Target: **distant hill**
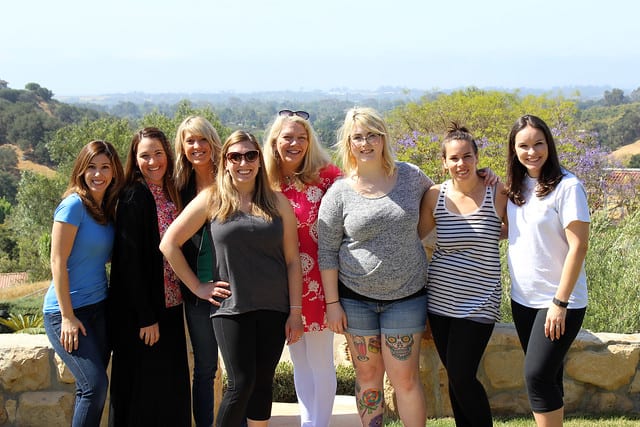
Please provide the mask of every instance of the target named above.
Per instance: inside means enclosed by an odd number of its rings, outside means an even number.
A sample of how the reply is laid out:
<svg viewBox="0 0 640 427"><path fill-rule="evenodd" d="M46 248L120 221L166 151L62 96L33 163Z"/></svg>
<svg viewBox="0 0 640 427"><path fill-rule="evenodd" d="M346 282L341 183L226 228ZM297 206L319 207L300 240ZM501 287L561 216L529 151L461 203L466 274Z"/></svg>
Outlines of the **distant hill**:
<svg viewBox="0 0 640 427"><path fill-rule="evenodd" d="M626 165L631 157L636 154L640 154L640 140L639 140L631 144L625 145L621 147L609 154L610 157L618 161L624 165Z"/></svg>
<svg viewBox="0 0 640 427"><path fill-rule="evenodd" d="M433 96L439 93L449 93L466 88L462 87L445 89L421 89L385 86L377 89L366 90L362 89L336 88L325 90L273 91L251 92L222 91L218 92L182 93L150 93L138 92L69 96L56 96L56 99L66 103L84 105L99 105L110 106L120 103L130 102L134 104L150 103L155 104L174 104L185 99L195 103L210 103L214 105L229 103L235 100L246 101L250 100L269 101L311 102L330 99L356 102L360 102L373 99L378 100L391 100L414 101L418 100L424 96ZM551 96L560 95L569 98L579 98L583 100L600 99L605 91L612 88L608 86L567 86L565 87L554 87L550 89L490 87L480 88L484 90L494 90L510 92L517 91L523 95L536 95L547 94Z"/></svg>
<svg viewBox="0 0 640 427"><path fill-rule="evenodd" d="M21 149L17 146L10 144L6 144L10 147L13 148L16 153L18 157L18 163L17 167L20 171L25 170L29 170L46 176L50 178L56 174L56 171L44 165L36 163L30 160L26 159Z"/></svg>

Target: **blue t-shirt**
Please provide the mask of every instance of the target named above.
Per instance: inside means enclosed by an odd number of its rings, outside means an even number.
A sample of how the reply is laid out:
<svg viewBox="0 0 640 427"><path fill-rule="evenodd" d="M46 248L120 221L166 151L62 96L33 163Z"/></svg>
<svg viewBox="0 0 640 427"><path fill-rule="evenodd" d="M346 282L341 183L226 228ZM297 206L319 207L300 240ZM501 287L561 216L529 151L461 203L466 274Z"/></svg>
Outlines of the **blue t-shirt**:
<svg viewBox="0 0 640 427"><path fill-rule="evenodd" d="M69 277L69 287L73 309L97 303L106 299L107 295L107 281L105 265L109 260L111 255L114 237L114 229L113 224L102 225L97 223L89 213L78 195L74 193L65 198L57 207L54 216L54 221L66 223L76 226L77 231L70 255L67 261L67 269ZM48 313L54 313L60 311L52 279L52 281L44 299L43 312Z"/></svg>

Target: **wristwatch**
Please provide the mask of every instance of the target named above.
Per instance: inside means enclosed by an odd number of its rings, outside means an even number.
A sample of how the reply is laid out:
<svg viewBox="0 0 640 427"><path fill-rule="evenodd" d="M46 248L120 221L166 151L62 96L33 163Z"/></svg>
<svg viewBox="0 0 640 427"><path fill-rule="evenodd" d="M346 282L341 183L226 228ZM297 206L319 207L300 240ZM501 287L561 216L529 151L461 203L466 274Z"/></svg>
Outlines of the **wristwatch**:
<svg viewBox="0 0 640 427"><path fill-rule="evenodd" d="M568 302L565 302L558 299L554 297L552 300L553 304L557 305L558 306L563 308L567 308L569 304Z"/></svg>

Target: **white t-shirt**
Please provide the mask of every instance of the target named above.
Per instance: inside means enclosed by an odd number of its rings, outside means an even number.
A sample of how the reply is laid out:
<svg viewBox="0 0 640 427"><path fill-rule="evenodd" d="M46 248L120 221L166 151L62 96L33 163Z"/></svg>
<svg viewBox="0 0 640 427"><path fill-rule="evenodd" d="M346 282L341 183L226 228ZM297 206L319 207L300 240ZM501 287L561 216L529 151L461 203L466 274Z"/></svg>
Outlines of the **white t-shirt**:
<svg viewBox="0 0 640 427"><path fill-rule="evenodd" d="M523 186L523 195L526 201L524 205L517 206L509 200L507 207L509 226L509 239L508 262L511 279L511 298L519 304L534 308L545 308L549 306L556 292L569 246L565 234L565 228L574 221L590 222L586 191L580 181L572 174L563 169L565 175L553 191L541 199L535 196L536 179L526 177ZM569 300L569 308L584 308L587 304L587 282L583 264L574 289Z"/></svg>

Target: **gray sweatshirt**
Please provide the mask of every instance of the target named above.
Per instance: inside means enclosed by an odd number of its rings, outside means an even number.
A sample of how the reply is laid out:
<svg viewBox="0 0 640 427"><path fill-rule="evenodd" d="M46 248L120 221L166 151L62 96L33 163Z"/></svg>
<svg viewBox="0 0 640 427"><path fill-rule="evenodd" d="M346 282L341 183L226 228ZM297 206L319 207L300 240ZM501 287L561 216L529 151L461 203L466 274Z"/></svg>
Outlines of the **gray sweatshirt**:
<svg viewBox="0 0 640 427"><path fill-rule="evenodd" d="M318 229L320 270L337 269L340 281L348 288L359 294L370 298L389 301L410 296L425 287L427 278L427 258L417 231L420 203L423 193L434 183L418 168L410 163L397 162L398 171L397 182L389 194L376 198L368 198L353 190L346 178L336 181L323 197L319 212Z"/></svg>

